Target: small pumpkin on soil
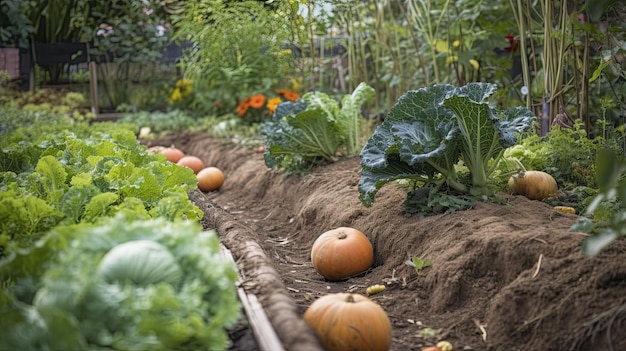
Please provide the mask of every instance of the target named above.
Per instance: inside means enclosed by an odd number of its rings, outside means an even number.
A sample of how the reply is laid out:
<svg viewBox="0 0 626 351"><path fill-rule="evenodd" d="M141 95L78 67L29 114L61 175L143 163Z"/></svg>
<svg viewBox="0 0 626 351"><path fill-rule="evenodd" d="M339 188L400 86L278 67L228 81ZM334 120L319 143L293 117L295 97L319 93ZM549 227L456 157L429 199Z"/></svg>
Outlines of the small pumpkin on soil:
<svg viewBox="0 0 626 351"><path fill-rule="evenodd" d="M184 152L178 148L172 147L157 146L153 146L148 149L148 152L151 154L161 153L162 154L171 162L173 163L177 163L181 158L185 156Z"/></svg>
<svg viewBox="0 0 626 351"><path fill-rule="evenodd" d="M205 191L205 192L217 190L223 185L224 179L224 174L219 168L211 166L212 167L207 167L198 172L196 176L198 180L198 187L201 191Z"/></svg>
<svg viewBox="0 0 626 351"><path fill-rule="evenodd" d="M315 330L325 350L330 351L362 350L367 351L386 351L390 348L392 337L392 330L390 321L384 309L375 302L360 294L340 293L326 295L314 301L304 313L304 321Z"/></svg>
<svg viewBox="0 0 626 351"><path fill-rule="evenodd" d="M198 174L201 170L205 168L205 165L203 161L199 158L195 156L189 155L187 155L183 157L176 163L181 166L187 167L193 170L195 174Z"/></svg>
<svg viewBox="0 0 626 351"><path fill-rule="evenodd" d="M540 171L524 171L526 172L521 172L510 177L508 184L513 195L522 195L532 200L544 200L557 194L558 188L556 181L550 174Z"/></svg>
<svg viewBox="0 0 626 351"><path fill-rule="evenodd" d="M363 233L356 229L348 227L338 227L322 234L317 238L312 247L311 254L311 260L316 271L325 278L332 281L342 280L366 271L373 264L373 248L371 242Z"/></svg>

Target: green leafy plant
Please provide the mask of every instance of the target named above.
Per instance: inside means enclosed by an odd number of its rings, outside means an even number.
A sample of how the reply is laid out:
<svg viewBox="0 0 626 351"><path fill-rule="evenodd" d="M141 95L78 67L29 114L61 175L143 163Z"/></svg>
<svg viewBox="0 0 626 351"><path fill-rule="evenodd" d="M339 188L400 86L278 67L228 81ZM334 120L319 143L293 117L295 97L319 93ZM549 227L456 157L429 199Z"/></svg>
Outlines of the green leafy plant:
<svg viewBox="0 0 626 351"><path fill-rule="evenodd" d="M109 122L89 123L89 121L83 120L78 121L65 114L60 114L54 113L48 110L35 111L31 110L25 110L18 107L4 107L0 106L0 147L9 147L4 151L7 152L16 147L23 142L31 143L39 138L43 138L66 131L70 131L78 138L87 138L93 134L103 132L110 132L114 130L125 130L137 134L140 129L131 123L115 122ZM33 152L38 148L31 148ZM39 155L41 150L35 153ZM21 158L20 162L26 160Z"/></svg>
<svg viewBox="0 0 626 351"><path fill-rule="evenodd" d="M543 137L536 134L526 136L516 145L506 150L503 159L518 162L527 170L535 170L547 172L554 177L560 189L571 189L581 186L596 188L595 161L600 149L608 148L616 152L620 151L620 146L615 142L600 136L593 138L588 138L582 122L577 122L570 128L555 126ZM498 167L506 167L504 163Z"/></svg>
<svg viewBox="0 0 626 351"><path fill-rule="evenodd" d="M5 0L0 5L0 28L0 44L18 47L28 47L28 38L35 32L35 28L28 18L28 9L31 5L27 2L19 0Z"/></svg>
<svg viewBox="0 0 626 351"><path fill-rule="evenodd" d="M353 156L359 152L361 145L361 125L363 121L361 107L376 94L373 89L365 83L361 83L352 93L344 96L340 103L325 93L321 92L310 92L303 95L301 100L279 104L271 120L263 124L263 133L265 137L265 164L271 168L280 168L286 171L301 171L321 160L333 162L344 156Z"/></svg>
<svg viewBox="0 0 626 351"><path fill-rule="evenodd" d="M586 238L583 244L583 253L587 256L595 256L613 242L626 236L626 158L610 150L605 149L598 153L596 165L596 175L599 188L599 192L593 199L585 211L585 217L581 217L578 222L569 230L593 233L590 237Z"/></svg>
<svg viewBox="0 0 626 351"><path fill-rule="evenodd" d="M489 104L488 98L496 91L496 85L487 83L471 83L459 88L448 85L437 85L408 92L399 99L382 123L368 140L360 154L362 168L359 189L361 202L368 207L372 204L379 189L388 182L400 179L409 179L417 190L413 193L427 205L431 198L449 190L451 195L470 197L492 195L493 190L489 183L489 177L506 148L516 144L518 134L527 130L535 118L528 108L518 107L501 110ZM466 170L470 173L466 176L462 173Z"/></svg>
<svg viewBox="0 0 626 351"><path fill-rule="evenodd" d="M283 46L289 39L292 34L288 21L290 14L298 9L297 2L284 1L269 3L256 1L194 0L184 2L184 10L177 15L174 24L179 39L197 43L192 50L186 52L181 61L185 77L193 80L196 98L191 107L204 113L215 110L212 105L218 101L225 111L234 111L242 100L251 95L271 91L272 87L291 76L293 71L293 55L290 49Z"/></svg>
<svg viewBox="0 0 626 351"><path fill-rule="evenodd" d="M66 115L77 121L93 119L94 115L90 110L85 96L81 93L72 91L68 89L54 89L48 88L30 92L9 91L5 96L0 97L0 105L4 105L14 107L18 107L25 111L50 112L57 115Z"/></svg>
<svg viewBox="0 0 626 351"><path fill-rule="evenodd" d="M422 258L417 256L414 256L409 258L409 260L405 261L405 264L414 268L418 273L424 269L432 265L432 261L430 259L426 258Z"/></svg>
<svg viewBox="0 0 626 351"><path fill-rule="evenodd" d="M183 110L176 109L166 112L153 111L155 112L142 111L135 113L128 114L120 118L119 122L134 124L139 128L150 127L150 133L158 135L170 132L179 132L197 129L202 123L201 119L193 116Z"/></svg>
<svg viewBox="0 0 626 351"><path fill-rule="evenodd" d="M323 2L332 4L333 11L319 11L316 15L305 18L304 26L312 37L308 46L313 47L313 40L324 36L338 40L347 52L340 57L326 57L317 50L305 50L306 60L302 60L308 77L315 77L316 86L320 86L319 80L329 75L329 82L321 86L329 86L342 74L342 70L334 70L328 62L344 61L348 77L341 92L349 91L360 81L368 82L376 91L377 97L373 103L372 112L376 114L386 113L400 96L410 89L435 84L451 84L459 86L475 80L498 82L499 86L510 85L512 78L509 73L512 66L514 53L502 52L508 45L505 36L513 32L515 28L507 1L441 0L415 0L382 2L375 0L357 1L327 0ZM436 43L445 43L451 52L439 51ZM515 94L519 89L503 89L503 93ZM518 104L520 98L514 97Z"/></svg>
<svg viewBox="0 0 626 351"><path fill-rule="evenodd" d="M135 136L130 130L112 130L109 134L97 133L87 138L79 138L68 132L52 134L31 142L25 141L5 147L0 159L0 258L32 244L51 228L60 224L98 221L103 217L110 217L120 213L134 212L146 218L163 217L173 221L183 219L196 220L202 218L202 211L189 200L187 191L197 188L197 179L190 169L167 162L162 154L148 155L146 147L138 143Z"/></svg>
<svg viewBox="0 0 626 351"><path fill-rule="evenodd" d="M240 308L235 289L236 271L234 266L220 255L219 241L215 231L203 231L198 222L190 221L172 222L164 218L144 219L129 213L110 218L95 225L85 223L56 227L36 244L0 262L0 281L11 282L0 291L0 349L94 350L98 349L121 350L225 350L230 343L225 330L239 320ZM113 262L109 261L111 255L117 255Z"/></svg>

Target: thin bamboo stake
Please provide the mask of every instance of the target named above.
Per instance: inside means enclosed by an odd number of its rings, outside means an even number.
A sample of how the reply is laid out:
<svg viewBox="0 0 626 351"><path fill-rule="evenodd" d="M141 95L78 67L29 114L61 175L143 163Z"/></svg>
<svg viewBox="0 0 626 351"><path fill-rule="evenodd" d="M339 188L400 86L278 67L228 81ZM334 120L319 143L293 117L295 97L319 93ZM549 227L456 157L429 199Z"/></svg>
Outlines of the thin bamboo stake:
<svg viewBox="0 0 626 351"><path fill-rule="evenodd" d="M550 82L552 72L553 62L552 18L552 7L551 0L545 0L541 2L544 22L544 44L542 61L544 69L543 86L544 89L543 94L543 99L541 121L541 134L542 136L546 135L549 129L550 121L550 103L549 103L551 83Z"/></svg>
<svg viewBox="0 0 626 351"><path fill-rule="evenodd" d="M512 0L510 0L510 5L515 19L518 26L518 30L520 37L520 45L522 72L522 76L524 85L527 89L528 93L526 95L526 107L530 110L532 107L532 95L530 73L529 69L527 52L526 43L526 31L524 19L524 12L522 6L522 0L517 0L517 4L515 5Z"/></svg>

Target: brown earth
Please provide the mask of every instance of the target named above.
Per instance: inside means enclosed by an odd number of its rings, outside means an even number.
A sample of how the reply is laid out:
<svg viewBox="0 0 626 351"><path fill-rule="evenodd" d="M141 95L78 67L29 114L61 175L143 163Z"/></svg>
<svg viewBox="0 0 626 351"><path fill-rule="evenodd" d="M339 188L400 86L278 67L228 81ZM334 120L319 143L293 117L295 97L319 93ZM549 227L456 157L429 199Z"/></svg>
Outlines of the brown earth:
<svg viewBox="0 0 626 351"><path fill-rule="evenodd" d="M204 225L216 229L242 267L247 266L242 251L251 244L259 246L282 281L268 284L251 278L244 286L258 295L273 322L282 309L285 314L282 323L293 324L292 333L279 326L277 330L288 351L299 351L297 339L315 348L315 342L308 339L309 328L299 318L314 299L329 293L350 292L365 294L367 286L384 283L386 290L370 297L387 311L393 327L392 351L419 350L440 340L450 341L456 350L595 350L626 350L626 241L616 242L595 258L584 258L580 249L584 234L568 231L578 217L554 211L547 203L501 194L504 203L479 203L469 210L423 218L401 214L406 191L395 184L387 184L377 195L374 205L368 209L359 202L357 189L360 165L357 157L317 167L311 174L286 176L265 166L262 154L197 132L166 136L147 145L173 145L204 160L207 166L216 166L224 171L226 178L222 189L209 193L193 192L190 198L207 212ZM316 273L310 261L310 249L313 242L323 232L341 226L357 228L368 236L374 246L375 260L373 267L364 274L339 282L329 282ZM404 263L413 256L431 259L432 265L420 271ZM286 297L281 308L272 308L272 295Z"/></svg>

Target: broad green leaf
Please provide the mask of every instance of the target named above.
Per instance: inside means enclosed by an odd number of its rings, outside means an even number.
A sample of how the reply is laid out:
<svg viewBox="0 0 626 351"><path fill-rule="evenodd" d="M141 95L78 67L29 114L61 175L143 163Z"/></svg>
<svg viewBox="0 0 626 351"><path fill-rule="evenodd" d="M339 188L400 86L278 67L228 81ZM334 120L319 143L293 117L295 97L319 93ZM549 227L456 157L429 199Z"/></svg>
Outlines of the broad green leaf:
<svg viewBox="0 0 626 351"><path fill-rule="evenodd" d="M160 163L151 163L150 166L154 173L159 175L162 191L178 191L185 192L197 188L197 178L191 169L185 167L181 167L175 164L159 162Z"/></svg>
<svg viewBox="0 0 626 351"><path fill-rule="evenodd" d="M607 10L612 5L619 2L616 0L586 0L586 4L589 11L590 18L592 22L596 22L600 20L602 16Z"/></svg>
<svg viewBox="0 0 626 351"><path fill-rule="evenodd" d="M350 95L345 95L341 102L341 118L336 118L337 122L342 125L342 129L347 137L346 143L346 155L355 155L360 151L361 147L360 140L361 130L360 126L363 119L361 108L365 103L375 97L375 90L364 82L361 82Z"/></svg>
<svg viewBox="0 0 626 351"><path fill-rule="evenodd" d="M351 95L345 95L342 100L343 106L327 94L320 92L311 92L304 94L300 100L292 103L283 103L279 105L273 116L272 120L262 124L266 150L264 157L266 165L271 168L280 168L287 172L294 171L302 171L313 165L320 160L335 161L342 157L354 155L360 148L359 140L361 113L361 105L372 96L372 89L365 84L360 84Z"/></svg>
<svg viewBox="0 0 626 351"><path fill-rule="evenodd" d="M44 308L38 309L31 306L26 305L11 309L0 310L0 329L2 329L0 341L0 350L70 350L77 351L88 350L87 344L79 329L76 319L70 314L58 308Z"/></svg>
<svg viewBox="0 0 626 351"><path fill-rule="evenodd" d="M605 149L599 151L596 160L596 177L600 192L606 192L610 189L614 189L616 187L621 175L626 172L626 160L622 158L610 151Z"/></svg>
<svg viewBox="0 0 626 351"><path fill-rule="evenodd" d="M0 232L8 234L11 238L24 245L30 244L37 238L36 234L44 232L54 225L61 219L63 215L44 200L33 196L27 195L16 197L14 192L0 192Z"/></svg>
<svg viewBox="0 0 626 351"><path fill-rule="evenodd" d="M47 200L54 205L58 204L63 193L68 187L65 183L67 179L67 173L61 163L52 156L43 156L38 162L35 170L41 177L37 180L43 187Z"/></svg>
<svg viewBox="0 0 626 351"><path fill-rule="evenodd" d="M78 223L81 221L87 205L95 195L99 194L100 192L98 188L92 185L81 185L71 187L64 193L60 201L59 210L64 213L66 220L72 223Z"/></svg>
<svg viewBox="0 0 626 351"><path fill-rule="evenodd" d="M601 252L601 251L618 238L618 234L614 230L610 229L604 229L597 234L587 238L585 240L583 243L583 254L587 256L594 256Z"/></svg>
<svg viewBox="0 0 626 351"><path fill-rule="evenodd" d="M334 160L336 156L340 143L339 134L339 126L325 115L322 110L316 109L308 109L293 116L292 115L284 117L285 124L283 131L284 133L281 142L276 144L282 148L276 148L279 150L284 150L284 153L293 153L308 157L321 157L325 159ZM270 153L274 153L273 145L270 145Z"/></svg>
<svg viewBox="0 0 626 351"><path fill-rule="evenodd" d="M423 259L419 257L412 257L412 259L411 259L414 266L418 271L423 269L424 268L429 267L432 263L433 262L429 259L425 258Z"/></svg>
<svg viewBox="0 0 626 351"><path fill-rule="evenodd" d="M71 178L70 185L73 186L82 186L91 185L92 183L92 175L88 173L82 173L75 175Z"/></svg>
<svg viewBox="0 0 626 351"><path fill-rule="evenodd" d="M161 198L149 211L153 218L160 217L165 218L171 221L181 220L182 219L195 221L202 219L204 214L202 210L189 201L184 193L172 193L171 195Z"/></svg>
<svg viewBox="0 0 626 351"><path fill-rule="evenodd" d="M111 192L106 192L95 195L91 198L89 202L85 205L85 210L83 220L89 222L93 221L96 217L101 216L105 216L108 210L111 205L118 201L119 195L115 193Z"/></svg>
<svg viewBox="0 0 626 351"><path fill-rule="evenodd" d="M130 163L119 163L111 168L110 172L105 177L108 181L112 189L116 189L124 197L136 197L147 202L155 201L161 195L157 177L151 173L149 169L139 168Z"/></svg>

